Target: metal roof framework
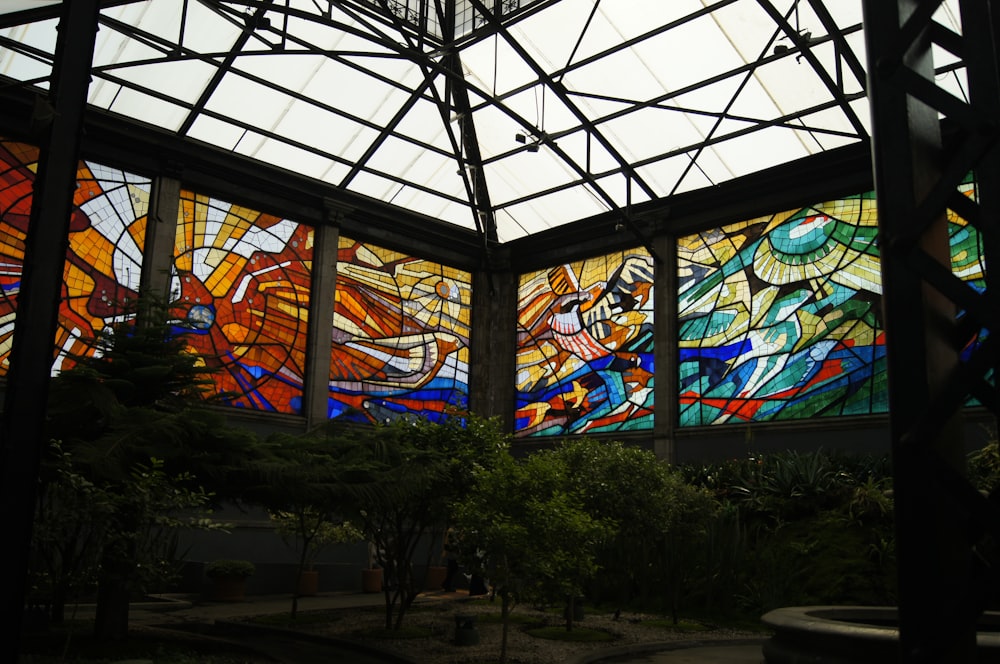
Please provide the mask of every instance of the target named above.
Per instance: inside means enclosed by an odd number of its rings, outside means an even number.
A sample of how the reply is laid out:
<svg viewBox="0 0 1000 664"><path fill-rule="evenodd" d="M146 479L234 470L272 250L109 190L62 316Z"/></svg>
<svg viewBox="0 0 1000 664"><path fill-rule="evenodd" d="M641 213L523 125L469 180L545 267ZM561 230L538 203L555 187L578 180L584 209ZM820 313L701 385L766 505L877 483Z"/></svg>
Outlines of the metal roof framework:
<svg viewBox="0 0 1000 664"><path fill-rule="evenodd" d="M870 140L861 0L444 0L109 0L103 2L88 95L88 106L162 129L180 138L281 168L340 190L477 233L485 245L498 245L610 212L630 225L630 209L679 194L704 189L804 157ZM13 0L0 9L0 71L8 85L45 92L52 75L60 3L49 0ZM943 49L935 54L937 83L965 98L964 65ZM941 23L961 32L950 2L937 10Z"/></svg>

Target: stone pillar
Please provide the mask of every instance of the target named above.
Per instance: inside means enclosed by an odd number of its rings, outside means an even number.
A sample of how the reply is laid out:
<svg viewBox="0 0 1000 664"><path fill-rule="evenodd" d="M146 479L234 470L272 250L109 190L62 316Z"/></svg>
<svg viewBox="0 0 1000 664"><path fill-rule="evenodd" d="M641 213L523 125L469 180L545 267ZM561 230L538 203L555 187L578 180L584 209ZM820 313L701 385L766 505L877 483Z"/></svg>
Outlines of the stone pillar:
<svg viewBox="0 0 1000 664"><path fill-rule="evenodd" d="M517 275L506 270L480 271L473 273L473 299L470 363L469 409L481 417L501 417L503 432L513 432L515 381L515 361L517 318Z"/></svg>
<svg viewBox="0 0 1000 664"><path fill-rule="evenodd" d="M168 304L170 300L170 279L175 247L177 223L180 204L180 179L168 175L160 175L153 181L144 242L141 282L141 294L150 296L154 302ZM170 171L176 171L176 167L170 167Z"/></svg>
<svg viewBox="0 0 1000 664"><path fill-rule="evenodd" d="M677 271L675 237L671 234L657 236L654 240L655 254L662 259L655 263L654 288L654 402L655 406L654 427L654 451L658 457L671 463L675 461L676 453L674 442L674 434L678 419L678 358L677 311L678 304L677 289Z"/></svg>
<svg viewBox="0 0 1000 664"><path fill-rule="evenodd" d="M338 252L341 218L347 212L334 201L328 199L324 204L325 224L314 229L311 289L309 301L308 336L308 346L304 380L303 411L308 429L313 429L325 423L328 418L330 367L332 349L331 337L334 315Z"/></svg>

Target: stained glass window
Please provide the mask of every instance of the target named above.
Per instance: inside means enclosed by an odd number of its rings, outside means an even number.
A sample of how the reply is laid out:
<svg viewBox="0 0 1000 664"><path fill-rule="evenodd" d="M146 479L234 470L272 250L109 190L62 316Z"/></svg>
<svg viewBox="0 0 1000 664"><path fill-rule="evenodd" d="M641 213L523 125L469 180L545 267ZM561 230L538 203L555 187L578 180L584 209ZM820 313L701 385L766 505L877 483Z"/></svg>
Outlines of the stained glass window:
<svg viewBox="0 0 1000 664"><path fill-rule="evenodd" d="M94 340L100 332L125 313L138 294L150 189L150 179L88 161L80 161L78 171L56 335L53 373L72 365L72 357L95 353ZM38 158L38 148L16 142L0 141L0 296L0 375L7 373L34 183Z"/></svg>
<svg viewBox="0 0 1000 664"><path fill-rule="evenodd" d="M985 280L985 256L983 255L982 240L978 231L964 220L949 210L948 215L952 265L953 272L978 292L983 293L986 287ZM984 327L966 345L962 353L963 359L967 360L972 352L987 335L987 331ZM977 187L971 176L960 188L965 195L977 199ZM968 406L980 405L975 398L970 397L967 401ZM992 371L988 374L988 379L992 382Z"/></svg>
<svg viewBox="0 0 1000 664"><path fill-rule="evenodd" d="M376 422L415 414L437 422L456 410L467 409L468 388L469 337L471 314L471 275L467 272L342 237L340 238L328 408L329 417Z"/></svg>
<svg viewBox="0 0 1000 664"><path fill-rule="evenodd" d="M202 355L207 366L218 370L215 376L216 395L226 404L243 408L294 414L301 412L313 243L313 230L296 222L187 191L182 191L175 245L171 295L181 327L188 332L192 349Z"/></svg>
<svg viewBox="0 0 1000 664"><path fill-rule="evenodd" d="M678 241L680 381L680 426L685 426L886 412L888 406L884 337L880 320L881 285L879 255L876 245L877 219L874 195L870 193L767 216L682 238Z"/></svg>
<svg viewBox="0 0 1000 664"><path fill-rule="evenodd" d="M634 249L521 275L518 293L515 435L519 437L647 430L653 426L653 315L652 300L654 273L652 257L644 249Z"/></svg>

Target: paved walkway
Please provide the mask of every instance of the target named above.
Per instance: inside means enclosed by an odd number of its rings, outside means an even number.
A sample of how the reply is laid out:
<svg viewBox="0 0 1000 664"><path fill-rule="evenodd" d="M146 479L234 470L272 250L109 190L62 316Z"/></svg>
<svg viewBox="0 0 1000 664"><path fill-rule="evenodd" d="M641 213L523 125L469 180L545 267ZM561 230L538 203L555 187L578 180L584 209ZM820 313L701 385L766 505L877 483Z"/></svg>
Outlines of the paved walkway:
<svg viewBox="0 0 1000 664"><path fill-rule="evenodd" d="M142 624L158 624L193 621L210 623L216 620L231 620L250 616L287 613L291 610L291 598L289 594L275 595L248 595L244 601L234 602L217 602L205 601L199 597L196 601L191 601L187 595L170 595L156 596L160 601L132 604L130 608L130 622ZM310 597L301 597L298 601L298 610L303 611L374 606L383 606L384 600L382 593L363 593L337 592L325 593ZM422 597L436 599L454 597L464 597L465 593L428 593Z"/></svg>
<svg viewBox="0 0 1000 664"><path fill-rule="evenodd" d="M285 613L291 610L291 598L286 595L249 595L243 602L221 602L191 601L185 596L161 596L159 601L131 605L130 623L155 626L211 624L218 620L225 621L256 615ZM711 645L692 647L677 647L685 644L675 644L670 649L653 652L638 651L629 653L610 651L604 654L592 654L573 663L628 664L764 664L759 645ZM240 641L277 657L282 661L298 664L330 663L330 652L327 648L317 649L314 644L277 637L272 634L256 638L241 633ZM384 599L381 593L322 593L316 596L299 598L299 611L374 606L382 606ZM465 598L468 594L462 591L453 593L439 591L423 594L416 602ZM375 657L367 662L352 656L352 664L368 664L383 661Z"/></svg>

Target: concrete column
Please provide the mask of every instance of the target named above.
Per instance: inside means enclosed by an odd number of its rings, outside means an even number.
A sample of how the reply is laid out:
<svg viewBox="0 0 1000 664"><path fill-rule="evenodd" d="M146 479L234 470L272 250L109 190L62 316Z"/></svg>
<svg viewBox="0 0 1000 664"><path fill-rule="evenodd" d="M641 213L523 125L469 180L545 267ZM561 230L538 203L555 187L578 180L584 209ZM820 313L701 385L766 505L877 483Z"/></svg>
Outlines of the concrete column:
<svg viewBox="0 0 1000 664"><path fill-rule="evenodd" d="M311 290L309 299L308 344L304 381L303 411L309 430L325 424L328 418L330 367L332 349L331 337L334 315L338 252L340 229L340 220L346 211L331 200L325 202L325 224L314 229Z"/></svg>
<svg viewBox="0 0 1000 664"><path fill-rule="evenodd" d="M661 261L655 264L654 285L654 403L655 407L654 426L654 451L658 457L672 463L676 460L674 435L678 420L678 358L677 309L678 308L676 246L675 236L671 235L658 235L654 240L654 250Z"/></svg>
<svg viewBox="0 0 1000 664"><path fill-rule="evenodd" d="M165 304L169 302L170 273L173 262L178 215L180 206L180 180L165 174L154 178L151 194L150 208L148 212L143 254L141 288L142 294L153 298L153 302L160 302Z"/></svg>
<svg viewBox="0 0 1000 664"><path fill-rule="evenodd" d="M480 271L473 274L472 325L470 344L470 410L481 417L501 417L504 432L513 432L515 381L515 363L517 311L517 275L506 270Z"/></svg>

